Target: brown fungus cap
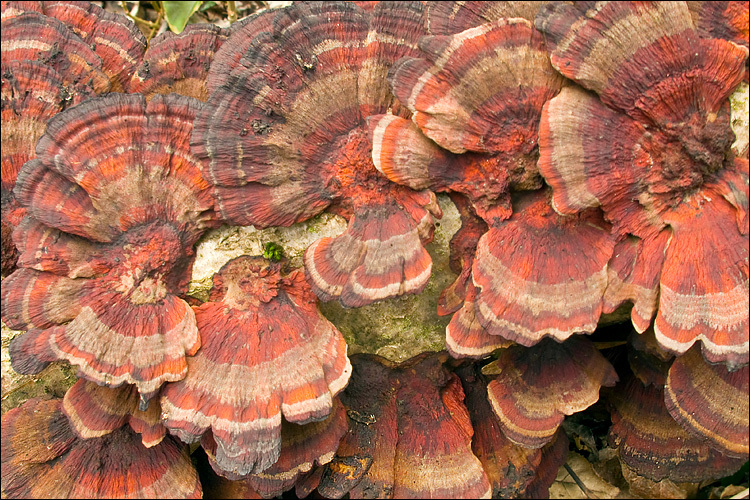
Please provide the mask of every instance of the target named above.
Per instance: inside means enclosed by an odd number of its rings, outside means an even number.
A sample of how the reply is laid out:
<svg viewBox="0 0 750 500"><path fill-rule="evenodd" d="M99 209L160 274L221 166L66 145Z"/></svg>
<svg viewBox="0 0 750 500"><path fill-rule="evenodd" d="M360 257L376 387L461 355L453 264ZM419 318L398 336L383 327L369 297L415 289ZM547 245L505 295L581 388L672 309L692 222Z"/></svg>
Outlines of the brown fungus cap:
<svg viewBox="0 0 750 500"><path fill-rule="evenodd" d="M748 358L748 282L747 203L746 161L726 161L720 170L702 177L695 169L698 163L688 160L684 149L680 152L655 128L650 128L605 105L594 95L575 87L567 87L544 107L540 132L540 170L554 191L553 207L561 213L574 213L599 204L618 235L632 234L643 240L641 252L632 262L635 267L630 284L641 282L641 290L610 288L607 298L608 308L626 298L640 303L635 309L634 324L639 331L647 326L652 307L648 296L638 297L640 292L652 293L654 280L659 277L659 303L655 323L657 337L663 346L676 354L683 354L697 339L702 341L706 358L712 362L723 362L733 366L746 365ZM628 264L614 260L609 270L628 280L623 272ZM724 120L728 124L728 116L724 108L716 116L714 123ZM602 141L604 129L617 129L619 133Z"/></svg>
<svg viewBox="0 0 750 500"><path fill-rule="evenodd" d="M478 363L473 362L460 365L454 372L460 377L465 396L465 403L469 413L474 431L472 442L472 451L480 459L492 486L492 498L516 498L520 497L537 498L548 490L558 471L567 456L567 438L562 430L558 430L553 440L547 445L541 448L525 448L514 443L505 436L487 398L487 378L482 374ZM532 496L527 489L532 483L536 483L534 487L536 495Z"/></svg>
<svg viewBox="0 0 750 500"><path fill-rule="evenodd" d="M501 19L450 36L424 36L419 41L419 56L402 58L390 71L389 78L394 94L414 114L412 123L395 116L387 115L371 117L373 159L377 168L393 181L415 188L427 188L438 191L455 191L467 194L481 218L489 223L510 216L508 188L534 189L541 186L536 166L539 116L544 103L559 91L563 80L550 64L542 37L526 19ZM439 150L432 141L452 153Z"/></svg>
<svg viewBox="0 0 750 500"><path fill-rule="evenodd" d="M434 35L451 35L487 23L496 21L502 18L522 18L533 22L536 15L546 2L540 1L496 1L492 2L480 1L447 1L445 2L428 2L426 19L428 32Z"/></svg>
<svg viewBox="0 0 750 500"><path fill-rule="evenodd" d="M459 378L447 370L442 363L448 357L443 353L424 353L397 365L375 355L361 354L353 356L353 372L350 384L340 397L348 410L349 430L342 440L336 456L323 473L318 490L323 496L339 498L348 493L351 498L489 498L491 487L480 461L472 454L470 445L473 432L469 415L463 401L464 396Z"/></svg>
<svg viewBox="0 0 750 500"><path fill-rule="evenodd" d="M41 1L8 1L4 0L0 2L1 6L2 18L3 21L19 15L25 12L34 12L43 13L43 6Z"/></svg>
<svg viewBox="0 0 750 500"><path fill-rule="evenodd" d="M710 446L729 456L747 459L749 451L748 436L748 428L750 420L748 405L748 365L733 372L728 371L725 366L707 363L697 348L694 347L673 362L668 375L664 392L666 406L671 416L688 431L700 438L707 438Z"/></svg>
<svg viewBox="0 0 750 500"><path fill-rule="evenodd" d="M90 87L96 94L108 93L111 87L110 80L104 72L102 58L93 51L89 45L85 42L66 25L60 21L36 12L25 12L2 22L2 54L3 62L28 60L40 62L58 72L67 86L72 84Z"/></svg>
<svg viewBox="0 0 750 500"><path fill-rule="evenodd" d="M365 118L372 113L383 113L396 104L384 80L390 65L403 55L413 53L417 38L423 33L421 19L423 8L419 2L380 3L369 13L348 2L298 3L258 19L268 23L266 31L256 33L253 20L235 34L250 31L240 63L231 73L227 81L211 94L204 112L198 117L191 145L204 162L206 174L212 184L221 215L228 223L259 226L287 225L306 220L326 209L349 220L348 228L340 237L319 239L305 253L306 272L313 289L323 301L338 299L344 306L355 307L394 296L417 293L425 287L431 271L431 259L423 245L432 240L433 218L442 216L433 192L417 192L394 184L379 175L372 162Z"/></svg>
<svg viewBox="0 0 750 500"><path fill-rule="evenodd" d="M478 289L475 306L476 316L488 332L530 347L546 336L561 341L577 333L589 333L595 330L603 305L603 297L607 284L607 264L612 254L615 242L608 225L597 210L589 210L572 217L559 215L551 208L547 189L524 195L515 206L515 212L509 220L492 224L490 230L480 238L472 271L474 283Z"/></svg>
<svg viewBox="0 0 750 500"><path fill-rule="evenodd" d="M654 481L660 481L667 478L675 482L698 482L726 476L738 470L746 460L728 457L710 447L704 437L698 438L681 427L670 415L664 403L664 391L654 386L644 387L638 379L633 378L621 388L610 392L607 397L613 407L612 416L612 426L609 433L610 445L617 448L621 461L638 474Z"/></svg>
<svg viewBox="0 0 750 500"><path fill-rule="evenodd" d="M687 1L687 5L697 32L705 38L718 38L731 41L747 48L749 44L748 11L746 3L742 1Z"/></svg>
<svg viewBox="0 0 750 500"><path fill-rule="evenodd" d="M161 444L150 448L144 448L138 435L125 426L101 438L77 439L61 409L62 403L60 399L42 400L35 398L2 416L2 492L11 498L202 498L202 489L186 448L168 436Z"/></svg>
<svg viewBox="0 0 750 500"><path fill-rule="evenodd" d="M155 94L166 94L173 92L195 98L205 102L208 98L208 91L206 87L206 79L214 56L228 36L227 31L212 24L196 24L187 26L179 35L169 31L158 36L151 41L138 67L133 69L129 91L142 93L149 99Z"/></svg>
<svg viewBox="0 0 750 500"><path fill-rule="evenodd" d="M612 366L587 338L576 336L561 344L547 338L532 348L514 345L503 351L498 359L486 367L485 373L496 375L488 385L488 398L506 436L514 443L530 448L538 448L550 442L565 416L584 410L599 400L599 390L601 386L612 387L619 379Z"/></svg>
<svg viewBox="0 0 750 500"><path fill-rule="evenodd" d="M109 77L112 92L137 92L130 85L130 79L143 57L147 44L146 38L134 22L122 14L107 11L91 2L83 1L45 1L44 6L44 14L63 22L102 58L102 70Z"/></svg>
<svg viewBox="0 0 750 500"><path fill-rule="evenodd" d="M68 360L89 380L114 386L135 383L145 403L165 381L182 379L186 372L185 354L192 354L201 346L192 309L176 294L186 287L192 261L193 246L205 229L214 225L213 206L208 187L187 143L199 102L182 96L157 97L147 104L143 96L113 94L87 101L53 117L37 146L37 158L25 164L18 177L15 194L34 221L18 229L15 239L24 252L19 259L26 265L9 277L2 290L2 317L10 327L18 329L37 328L35 341L15 340L31 348L23 355Z"/></svg>
<svg viewBox="0 0 750 500"><path fill-rule="evenodd" d="M151 403L146 411L139 410L139 396L135 385L126 385L116 388L108 388L80 378L66 393L63 399L62 411L68 418L71 427L79 438L86 439L104 436L128 424L136 432L140 434L143 445L150 448L160 443L166 434L166 428L160 423L160 407L158 403Z"/></svg>
<svg viewBox="0 0 750 500"><path fill-rule="evenodd" d="M3 238L2 242L3 266L2 273L6 275L14 270L17 252L10 235L25 214L25 209L18 203L13 193L18 173L25 162L35 157L35 147L38 140L43 134L48 120L57 113L94 95L93 90L86 86L78 85L65 85L62 76L49 66L37 61L6 61L4 56L0 73L2 84L1 102L2 126L2 177L1 188Z"/></svg>
<svg viewBox="0 0 750 500"><path fill-rule="evenodd" d="M214 286L207 302L194 310L203 346L194 357L188 359L188 372L185 380L165 386L161 398L164 423L171 432L187 442L195 442L210 428L216 445L214 462L217 468L234 477L264 472L279 460L282 444L282 414L287 421L302 424L322 420L333 410L333 397L346 386L352 369L346 354L347 346L341 334L317 309L317 301L300 270L284 271L279 263L270 262L260 257L241 256L227 263L214 277Z"/></svg>
<svg viewBox="0 0 750 500"><path fill-rule="evenodd" d="M299 425L282 420L281 441L281 451L277 462L261 473L244 476L236 476L218 468L215 461L216 443L209 430L200 441L208 456L209 462L216 473L241 483L244 490L256 492L261 498L272 498L291 489L302 479L307 478L313 467L319 467L331 461L343 435L347 430L346 410L336 397L331 414L325 420Z"/></svg>

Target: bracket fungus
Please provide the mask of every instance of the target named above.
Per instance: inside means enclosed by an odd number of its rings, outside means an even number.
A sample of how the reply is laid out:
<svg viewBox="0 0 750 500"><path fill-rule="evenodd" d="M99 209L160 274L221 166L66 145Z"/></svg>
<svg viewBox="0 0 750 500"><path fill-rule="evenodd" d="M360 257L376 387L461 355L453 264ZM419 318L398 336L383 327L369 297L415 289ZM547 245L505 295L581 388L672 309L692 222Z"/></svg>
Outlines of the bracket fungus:
<svg viewBox="0 0 750 500"><path fill-rule="evenodd" d="M659 311L639 306L634 323L640 332L651 319L639 316L656 313L655 332L660 344L679 356L700 339L706 360L738 367L748 363L748 248L746 220L748 192L746 165L729 150L734 137L730 125L728 96L743 78L748 49L721 39L703 38L695 31L689 10L683 2L614 2L591 5L548 4L536 18L536 25L545 35L553 66L591 92L576 86L566 87L544 106L540 128L540 172L554 191L553 208L567 215L599 205L619 238L630 234L644 240L644 263L645 289L651 286L652 279L659 274ZM666 248L648 239L669 240ZM669 237L658 235L667 230Z"/></svg>
<svg viewBox="0 0 750 500"><path fill-rule="evenodd" d="M137 385L144 405L164 382L183 378L187 369L185 354L193 354L201 346L192 308L176 295L187 287L194 245L205 229L215 224L209 185L203 180L199 164L188 149L188 139L199 101L176 95L154 97L148 105L140 95L112 94L87 101L54 116L37 146L37 158L26 163L19 174L14 194L30 215L15 233L22 266L3 282L1 310L4 321L13 329L32 329L26 334L15 338L11 347L14 366L35 372L51 360L64 359L76 366L83 377L101 384L117 386L127 382Z"/></svg>
<svg viewBox="0 0 750 500"><path fill-rule="evenodd" d="M44 1L43 6L43 13L64 23L99 55L102 61L102 70L111 81L111 92L135 92L129 85L131 76L140 62L146 50L147 40L132 20L121 14L107 11L91 2L67 1Z"/></svg>
<svg viewBox="0 0 750 500"><path fill-rule="evenodd" d="M423 33L423 5L419 2L380 2L369 12L347 2L296 3L259 19L268 24L267 31L257 32L254 20L231 36L224 45L242 44L246 51L225 82L211 94L204 112L196 120L192 146L205 163L206 176L214 186L214 193L222 217L229 223L265 227L273 225L287 226L308 219L326 209L349 220L347 231L337 237L319 239L307 249L304 260L309 281L322 301L338 299L344 306L357 307L398 295L418 293L428 283L432 261L423 245L432 240L433 218L442 216L434 194L428 191L416 192L388 181L373 167L365 117L399 107L387 86L386 75L391 64L402 56L413 53L417 38ZM257 36L248 39L247 30Z"/></svg>
<svg viewBox="0 0 750 500"><path fill-rule="evenodd" d="M202 498L202 490L197 473L190 460L186 447L169 437L152 448L144 448L139 437L126 426L102 437L89 439L77 439L61 409L62 403L60 399L43 400L36 397L2 416L2 493L13 498Z"/></svg>
<svg viewBox="0 0 750 500"><path fill-rule="evenodd" d="M721 364L714 365L706 362L694 346L685 354L677 358L670 367L664 392L666 407L672 417L684 428L699 438L706 438L709 445L724 454L729 456L747 459L750 451L748 432L750 416L748 393L748 365L731 373Z"/></svg>
<svg viewBox="0 0 750 500"><path fill-rule="evenodd" d="M168 31L158 36L151 41L138 67L134 69L130 83L130 91L144 94L148 100L155 94L166 94L173 92L195 98L205 102L208 98L206 79L214 56L228 36L227 31L212 24L189 25L179 34Z"/></svg>
<svg viewBox="0 0 750 500"><path fill-rule="evenodd" d="M498 359L485 367L484 373L494 375L487 388L488 398L505 434L513 442L524 447L538 448L550 442L565 416L584 410L599 400L599 387L612 387L619 379L612 365L605 359L588 339L576 336L561 344L547 338L533 347L527 348L517 345L504 349Z"/></svg>
<svg viewBox="0 0 750 500"><path fill-rule="evenodd" d="M102 58L98 55L76 34L63 22L36 12L28 11L2 21L2 52L3 62L28 60L42 63L58 72L66 85L73 84L89 86L96 94L108 93L111 87L110 80L104 72Z"/></svg>
<svg viewBox="0 0 750 500"><path fill-rule="evenodd" d="M79 438L86 439L101 437L127 425L134 431L140 434L143 445L150 448L160 443L166 434L166 428L160 423L160 406L152 402L146 411L139 410L139 397L135 385L126 385L116 388L108 388L80 378L66 393L63 399L62 411L68 418L71 428Z"/></svg>
<svg viewBox="0 0 750 500"><path fill-rule="evenodd" d="M464 395L459 378L444 367L445 354L427 352L396 365L376 355L360 354L352 356L353 371L351 382L341 396L349 417L349 430L344 437L332 462L326 465L317 491L329 498L340 498L348 493L351 498L490 498L491 486L479 460L471 451L472 428L468 412L463 402Z"/></svg>
<svg viewBox="0 0 750 500"><path fill-rule="evenodd" d="M215 455L217 445L210 430L202 437L201 444L208 456L209 462L216 473L238 482L245 491L251 491L263 498L272 498L291 489L304 478L308 478L313 467L319 467L331 461L342 437L347 430L346 410L338 399L334 399L333 409L330 415L323 420L302 425L295 424L283 421L281 432L281 449L278 461L263 472L244 476L230 474L216 466Z"/></svg>
<svg viewBox="0 0 750 500"><path fill-rule="evenodd" d="M638 379L632 378L621 388L610 392L607 398L612 406L612 426L609 433L610 446L617 448L621 461L639 475L654 481L669 479L675 482L697 482L719 478L735 472L746 462L745 458L740 459L727 456L710 447L705 437L697 437L682 428L668 412L664 402L664 389L653 386L645 387Z"/></svg>
<svg viewBox="0 0 750 500"><path fill-rule="evenodd" d="M215 465L233 476L262 473L278 461L282 445L282 414L287 421L300 424L321 420L331 413L334 398L347 384L351 371L346 344L341 334L317 309L317 301L300 269L285 273L280 263L270 262L260 257L241 256L230 261L215 275L209 301L194 310L203 346L194 357L188 359L188 372L184 380L166 385L161 394L162 418L169 431L187 442L197 441L210 427L216 444Z"/></svg>
<svg viewBox="0 0 750 500"><path fill-rule="evenodd" d="M557 471L567 459L568 439L560 428L552 440L542 448L525 448L514 443L505 436L487 398L487 379L482 374L478 362L463 363L454 370L459 377L465 394L464 401L469 413L474 431L472 442L472 451L480 460L492 486L492 498L541 498L555 479ZM538 495L532 496L527 488L533 483Z"/></svg>
<svg viewBox="0 0 750 500"><path fill-rule="evenodd" d="M544 4L549 2L541 1L462 1L460 2L428 2L426 17L427 31L433 35L451 35L484 24L504 18L521 18L532 21Z"/></svg>
<svg viewBox="0 0 750 500"><path fill-rule="evenodd" d="M78 85L65 85L62 76L55 70L40 62L25 60L6 60L4 55L0 71L2 82L1 106L2 126L2 171L1 190L3 241L2 245L3 261L2 271L5 276L14 270L17 253L10 236L13 229L18 225L25 214L25 209L17 202L13 193L18 173L25 162L34 158L36 142L43 135L48 120L62 110L93 96L93 91L89 87ZM10 253L16 253L16 257L10 258Z"/></svg>

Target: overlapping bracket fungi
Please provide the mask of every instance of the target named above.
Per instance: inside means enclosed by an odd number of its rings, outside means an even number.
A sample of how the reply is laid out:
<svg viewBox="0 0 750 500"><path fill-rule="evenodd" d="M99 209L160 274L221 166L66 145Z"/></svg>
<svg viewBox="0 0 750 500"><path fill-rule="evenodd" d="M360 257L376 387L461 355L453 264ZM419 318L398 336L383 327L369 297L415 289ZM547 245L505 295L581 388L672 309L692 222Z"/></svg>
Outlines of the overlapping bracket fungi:
<svg viewBox="0 0 750 500"><path fill-rule="evenodd" d="M576 218L558 216L550 209L545 191L516 197L511 208L511 189L526 190L542 186L536 167L538 124L542 106L560 90L563 79L551 66L541 34L526 19L512 18L487 23L451 36L427 36L419 40L423 58L404 58L392 68L389 77L395 95L414 113L413 122L387 114L370 118L374 161L379 170L392 180L416 188L466 193L478 215L489 224L489 230L479 241L471 272L474 289L466 288L467 299L447 329L447 343L454 354L476 358L502 345L497 336L531 346L547 335L562 340L575 333L592 333L602 311L607 279L606 267L615 245L608 226L594 209Z"/></svg>
<svg viewBox="0 0 750 500"><path fill-rule="evenodd" d="M612 425L609 435L610 445L616 448L623 464L638 474L656 482L667 478L675 482L698 482L725 476L738 470L746 460L726 456L710 447L705 437L697 437L682 428L670 415L664 403L664 389L652 385L647 387L635 378L631 378L624 387L611 391L607 397L612 406Z"/></svg>
<svg viewBox="0 0 750 500"><path fill-rule="evenodd" d="M315 292L323 301L338 299L344 306L362 306L380 299L422 291L431 273L431 258L422 245L432 239L433 217L442 216L432 191L416 192L385 180L373 167L365 117L400 107L387 86L386 74L393 61L414 52L417 38L423 34L423 5L419 2L380 2L369 12L343 1L294 5L254 19L228 39L224 46L241 46L246 50L238 61L236 50L216 58L228 70L237 62L225 82L210 95L205 112L197 118L192 145L203 161L223 218L232 225L285 226L308 219L326 209L349 220L347 231L335 238L323 238L310 245L305 255L306 272ZM267 22L264 32L256 24Z"/></svg>
<svg viewBox="0 0 750 500"><path fill-rule="evenodd" d="M748 408L748 365L734 372L729 372L722 364L714 365L705 362L695 346L685 354L675 360L669 370L665 388L665 403L670 415L683 427L698 438L707 438L708 445L728 456L747 459L749 452L748 426L750 425L750 412Z"/></svg>
<svg viewBox="0 0 750 500"><path fill-rule="evenodd" d="M150 448L160 443L166 434L166 429L160 422L160 405L152 402L146 411L139 410L139 397L135 385L126 385L116 388L108 388L80 378L66 393L63 399L62 411L68 418L71 427L77 436L83 439L102 437L128 424L132 430L140 434L143 445Z"/></svg>
<svg viewBox="0 0 750 500"><path fill-rule="evenodd" d="M317 491L328 498L340 498L348 493L350 498L489 498L492 489L480 462L471 450L472 428L470 418L463 401L464 396L460 380L443 366L447 354L426 352L397 365L375 355L359 354L352 356L353 371L351 382L341 396L349 417L349 430L342 440L335 458L326 466Z"/></svg>
<svg viewBox="0 0 750 500"><path fill-rule="evenodd" d="M63 22L43 15L41 2L3 2L2 33L2 182L1 186L3 239L2 244L3 274L9 274L15 267L16 248L8 236L26 213L12 195L17 175L24 163L33 158L36 142L43 133L48 119L59 111L95 94L109 91L111 84L103 71L102 59Z"/></svg>
<svg viewBox="0 0 750 500"><path fill-rule="evenodd" d="M542 492L548 491L560 468L567 458L569 441L562 430L558 430L552 440L542 448L525 448L514 443L506 437L497 418L488 400L487 379L481 372L479 363L473 362L464 362L454 370L459 377L465 394L465 403L469 413L474 431L472 442L472 451L479 458L492 486L492 498L543 498ZM534 495L531 491L539 491L539 495Z"/></svg>
<svg viewBox="0 0 750 500"><path fill-rule="evenodd" d="M58 399L44 400L34 398L2 416L2 492L11 498L202 498L202 488L185 446L169 436L152 448L143 447L139 436L125 426L103 437L88 439L78 439L62 411L62 401Z"/></svg>
<svg viewBox="0 0 750 500"><path fill-rule="evenodd" d="M228 31L211 24L188 25L179 35L169 31L158 36L151 41L138 67L134 69L130 83L130 91L144 94L148 100L155 94L166 94L173 92L195 98L205 102L208 98L207 77L214 56L228 36Z"/></svg>
<svg viewBox="0 0 750 500"><path fill-rule="evenodd" d="M53 69L39 62L7 60L4 54L0 72L2 83L1 111L2 121L2 177L0 193L1 197L3 237L2 244L2 271L5 276L15 269L17 251L10 236L25 214L25 209L16 201L13 191L18 173L25 162L35 157L36 142L43 135L48 119L64 109L96 95L90 87L75 84L65 85L63 76Z"/></svg>
<svg viewBox="0 0 750 500"><path fill-rule="evenodd" d="M567 215L599 205L618 236L632 235L642 240L641 266L654 266L634 272L644 278L643 289L652 290L653 279L659 278L659 302L655 322L655 333L662 346L680 355L700 339L704 356L711 362L723 362L734 368L748 363L748 316L747 161L733 158L730 146L735 137L730 127L728 96L743 77L748 50L725 40L701 38L695 30L687 7L683 2L552 4L541 11L535 25L545 33L553 66L594 93L568 86L544 107L540 129L540 171L554 191L554 209ZM641 332L655 309L635 307L634 323Z"/></svg>
<svg viewBox="0 0 750 500"><path fill-rule="evenodd" d="M43 13L64 23L84 41L102 60L102 70L111 81L111 92L137 92L130 88L130 79L143 56L147 46L147 40L132 20L121 14L110 12L90 2L68 1L44 1L43 6Z"/></svg>
<svg viewBox="0 0 750 500"><path fill-rule="evenodd" d="M525 447L538 448L550 442L565 416L584 410L599 400L599 387L612 387L619 379L612 365L600 354L591 341L583 337L576 336L561 344L547 338L531 348L515 345L503 350L498 359L486 367L484 372L493 376L487 387L488 398L504 433L512 442Z"/></svg>
<svg viewBox="0 0 750 500"><path fill-rule="evenodd" d="M321 466L331 461L342 437L348 428L345 408L336 397L330 416L321 421L300 425L283 421L281 431L281 449L278 461L263 472L246 476L236 476L218 468L215 461L216 443L211 432L207 432L200 442L206 452L211 466L217 474L227 477L237 484L231 486L223 481L216 481L219 491L234 490L233 498L248 498L248 495L258 495L263 498L272 498L297 486L296 491L299 498L305 498L309 492L302 494L298 484L311 476L310 472L314 466Z"/></svg>
<svg viewBox="0 0 750 500"><path fill-rule="evenodd" d="M16 231L15 240L20 249L19 268L3 282L1 309L3 320L13 329L31 329L11 342L12 367L22 374L36 373L53 360L64 359L77 367L81 376L104 385L136 384L144 405L164 382L182 379L187 369L185 354L194 354L201 344L191 306L176 295L186 289L192 263L192 248L205 229L216 224L208 183L202 177L199 163L189 150L188 140L200 101L176 95L154 97L148 105L141 95L112 94L87 101L53 117L37 146L37 158L26 163L20 172L14 194L29 214Z"/></svg>
<svg viewBox="0 0 750 500"><path fill-rule="evenodd" d="M740 1L688 1L687 5L697 32L707 38L718 38L731 41L746 48L749 48L748 10L746 4ZM744 79L748 80L747 70Z"/></svg>
<svg viewBox="0 0 750 500"><path fill-rule="evenodd" d="M427 2L426 25L429 34L436 35L452 35L473 27L505 18L521 18L533 21L538 12L547 1L461 1L457 2Z"/></svg>
<svg viewBox="0 0 750 500"><path fill-rule="evenodd" d="M209 301L194 310L203 345L196 355L189 359L186 379L164 386L161 398L164 423L171 432L187 442L196 442L210 427L216 444L214 461L218 469L236 477L265 471L279 460L282 443L282 414L287 421L302 424L324 419L332 410L334 396L346 386L352 371L342 334L317 309L317 301L300 269L284 273L280 263L272 263L260 257L241 256L229 262L215 275Z"/></svg>

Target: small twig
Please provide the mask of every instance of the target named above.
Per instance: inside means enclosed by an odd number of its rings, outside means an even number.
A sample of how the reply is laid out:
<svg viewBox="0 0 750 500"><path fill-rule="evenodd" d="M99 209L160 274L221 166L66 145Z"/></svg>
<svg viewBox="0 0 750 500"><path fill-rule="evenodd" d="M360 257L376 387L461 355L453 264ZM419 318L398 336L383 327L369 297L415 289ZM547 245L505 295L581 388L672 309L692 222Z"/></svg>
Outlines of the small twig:
<svg viewBox="0 0 750 500"><path fill-rule="evenodd" d="M155 23L149 21L136 16L139 8L139 4L137 3L130 12L128 11L126 3L127 2L121 1L120 4L124 11L125 15L134 21L134 22L142 24L149 28L154 28Z"/></svg>
<svg viewBox="0 0 750 500"><path fill-rule="evenodd" d="M588 499L593 499L598 498L593 495L590 491L583 483L577 475L567 463L565 462L564 467L569 474Z"/></svg>
<svg viewBox="0 0 750 500"><path fill-rule="evenodd" d="M238 15L236 7L235 1L229 0L231 1L227 1L227 9L228 19L230 23L233 23L237 21Z"/></svg>
<svg viewBox="0 0 750 500"><path fill-rule="evenodd" d="M152 30L146 40L150 42L150 40L155 36L156 36L163 23L164 17L163 19L164 13L161 7L160 2L156 2L159 6L158 15L156 20L153 24Z"/></svg>

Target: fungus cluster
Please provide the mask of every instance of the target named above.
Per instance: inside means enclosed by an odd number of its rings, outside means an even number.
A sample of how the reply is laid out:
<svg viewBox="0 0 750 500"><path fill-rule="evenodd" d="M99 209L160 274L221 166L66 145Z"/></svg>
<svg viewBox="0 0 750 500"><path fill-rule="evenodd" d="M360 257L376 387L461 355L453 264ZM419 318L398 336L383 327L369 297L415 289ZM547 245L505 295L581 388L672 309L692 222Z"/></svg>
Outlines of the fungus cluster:
<svg viewBox="0 0 750 500"><path fill-rule="evenodd" d="M11 366L21 374L37 374L51 362L68 361L80 378L61 399L33 399L2 416L2 493L9 497L273 497L292 490L299 496L367 498L545 497L570 448L565 420L594 406L612 419L606 438L629 481L703 482L735 472L748 459L748 197L748 151L734 151L728 96L748 75L747 7L735 2L404 2L303 2L255 13L224 29L206 23L147 40L129 19L85 2L2 2L2 171L3 275L0 309L4 323L25 332L10 342ZM428 248L441 212L436 193L447 193L460 212L461 227L450 242L450 268L458 276L439 296L437 314L451 315L443 352L426 352L399 364L371 353L348 354L344 336L318 308L320 301L338 301L347 310L425 290L434 266ZM315 240L294 265L279 248L228 260L214 276L205 301L187 294L197 245L208 230L222 225L276 227L307 221L324 211L347 219L344 233ZM624 310L630 316L621 359L602 346L604 317Z"/></svg>

